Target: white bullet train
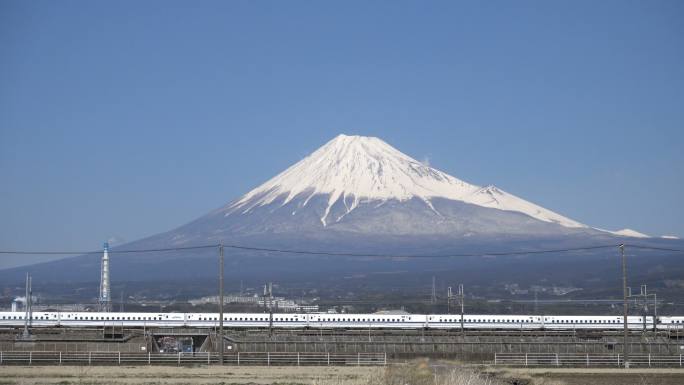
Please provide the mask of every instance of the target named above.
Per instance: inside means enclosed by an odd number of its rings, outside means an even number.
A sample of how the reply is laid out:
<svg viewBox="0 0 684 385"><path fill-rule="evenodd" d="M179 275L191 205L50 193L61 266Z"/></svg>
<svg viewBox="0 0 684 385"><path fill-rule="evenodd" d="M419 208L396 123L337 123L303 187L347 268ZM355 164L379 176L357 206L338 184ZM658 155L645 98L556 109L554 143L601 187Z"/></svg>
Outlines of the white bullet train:
<svg viewBox="0 0 684 385"><path fill-rule="evenodd" d="M446 329L511 330L578 330L583 329L606 330L623 330L623 316L552 316L530 315L465 315L461 324L461 315L417 314L395 315L371 314L311 314L275 313L271 316L266 313L224 313L224 328L284 328L399 329ZM32 327L189 327L214 328L219 326L219 313L137 313L115 312L106 313L96 312L33 312L30 321ZM628 328L634 330L684 330L684 316L666 317L654 317L629 316L628 321ZM25 325L25 312L0 312L0 326L17 327Z"/></svg>

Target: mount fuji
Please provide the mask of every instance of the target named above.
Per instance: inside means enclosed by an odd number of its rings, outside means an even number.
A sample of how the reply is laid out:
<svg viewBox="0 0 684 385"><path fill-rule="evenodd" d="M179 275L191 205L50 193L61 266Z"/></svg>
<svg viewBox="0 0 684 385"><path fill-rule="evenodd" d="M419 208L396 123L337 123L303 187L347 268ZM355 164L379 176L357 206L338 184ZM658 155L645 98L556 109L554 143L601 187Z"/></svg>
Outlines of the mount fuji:
<svg viewBox="0 0 684 385"><path fill-rule="evenodd" d="M149 246L182 246L206 243L251 241L255 244L279 245L283 243L307 244L322 242L324 247L335 243L338 250L363 245L377 249L399 242L412 249L430 248L438 244L462 244L509 239L608 236L615 234L595 229L506 192L495 186L479 186L463 181L411 158L380 139L372 137L339 135L308 156L266 182L226 205L178 229L143 240L142 244ZM371 238L373 245L355 242L353 238ZM383 246L379 237L393 239Z"/></svg>
<svg viewBox="0 0 684 385"><path fill-rule="evenodd" d="M339 135L303 159L266 182L227 204L181 227L117 247L123 249L181 248L220 243L266 248L301 249L318 252L380 253L401 256L412 254L431 255L488 251L512 251L526 249L552 249L600 244L616 244L640 236L640 242L667 242L628 230L613 232L596 229L513 195L495 186L477 186L430 167L399 151L380 139L372 137ZM216 250L200 250L195 252L170 252L153 255L115 254L112 261L113 274L120 274L132 279L147 279L151 277L212 276ZM244 250L230 250L235 269L251 270L256 274L292 271L291 255ZM46 278L75 279L85 276L98 277L99 259L91 256L81 256L34 266L36 271L44 271ZM298 270L334 271L347 263L320 258L296 264ZM24 269L11 269L0 273L0 277L24 271Z"/></svg>
<svg viewBox="0 0 684 385"><path fill-rule="evenodd" d="M397 150L378 138L340 135L310 155L225 208L225 216L235 213L248 214L256 208L273 204L284 206L294 202L297 209L291 213L296 216L297 211L306 207L312 198L323 197L328 202L319 220L324 227L341 222L343 218L361 205L380 205L389 201L406 202L415 199L421 201L438 217L444 217L431 202L436 199L451 200L489 208L522 213L540 221L554 223L571 228L581 228L586 226L505 192L494 186L481 187L470 184L421 163ZM331 215L331 211L338 203L344 206L343 214Z"/></svg>

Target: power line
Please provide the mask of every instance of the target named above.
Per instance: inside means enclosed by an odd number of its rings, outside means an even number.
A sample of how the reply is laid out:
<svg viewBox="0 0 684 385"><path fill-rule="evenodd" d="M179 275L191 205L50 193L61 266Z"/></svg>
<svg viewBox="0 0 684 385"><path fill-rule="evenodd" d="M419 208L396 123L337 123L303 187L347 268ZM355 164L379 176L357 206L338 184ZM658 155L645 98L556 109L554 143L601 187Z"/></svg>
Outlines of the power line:
<svg viewBox="0 0 684 385"><path fill-rule="evenodd" d="M288 249L263 248L224 244L224 247L243 250L293 254L314 255L357 257L386 258L423 258L427 259L434 258L478 257L487 256L508 256L552 253L584 251L617 247L619 245L603 245L580 247L574 248L518 251L498 252L469 253L459 254L429 255L412 255L390 254L360 253L311 251Z"/></svg>
<svg viewBox="0 0 684 385"><path fill-rule="evenodd" d="M497 256L510 256L543 254L588 251L618 247L620 244L599 245L568 248L533 250L502 251L473 253L439 254L435 255L425 254L394 254L339 252L270 248L246 246L234 244L224 244L223 247L239 250L289 254L334 256L343 257L378 258L421 258L428 259ZM208 244L195 246L145 249L109 250L109 254L165 252L202 249L218 248L220 244ZM103 250L91 251L37 251L15 250L0 250L0 254L31 255L73 255L100 254ZM677 252L684 252L684 250L631 244L623 244L627 247L645 250L651 250Z"/></svg>
<svg viewBox="0 0 684 385"><path fill-rule="evenodd" d="M30 255L73 255L96 254L101 254L103 250L91 251L26 251L18 250L12 251L0 250L0 254ZM163 248L151 249L118 250L108 250L109 254L139 253L158 252L176 251L197 249L216 248L220 245L217 244L215 245L207 245L184 247Z"/></svg>
<svg viewBox="0 0 684 385"><path fill-rule="evenodd" d="M630 244L625 244L626 248L627 247L646 250L669 251L674 252L684 252L684 250L679 249L665 248L660 247L646 246Z"/></svg>

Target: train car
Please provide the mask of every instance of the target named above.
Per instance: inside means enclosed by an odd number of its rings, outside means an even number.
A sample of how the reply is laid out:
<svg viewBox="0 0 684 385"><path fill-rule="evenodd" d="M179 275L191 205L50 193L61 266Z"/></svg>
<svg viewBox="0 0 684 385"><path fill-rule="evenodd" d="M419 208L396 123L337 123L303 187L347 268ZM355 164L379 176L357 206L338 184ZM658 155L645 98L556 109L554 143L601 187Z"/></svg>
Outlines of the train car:
<svg viewBox="0 0 684 385"><path fill-rule="evenodd" d="M566 330L589 329L614 330L623 330L623 316L544 316L544 328L551 330ZM648 316L644 318L639 316L628 316L628 328L631 330L641 330L645 329L652 330L654 326L653 317Z"/></svg>
<svg viewBox="0 0 684 385"><path fill-rule="evenodd" d="M541 316L529 315L464 315L464 328L469 329L490 329L513 330L533 330L542 328L542 320ZM460 328L460 323L454 326Z"/></svg>
<svg viewBox="0 0 684 385"><path fill-rule="evenodd" d="M345 314L308 314L308 326L312 328L382 328L409 329L422 328L426 326L425 315L410 315L356 314L345 313Z"/></svg>
<svg viewBox="0 0 684 385"><path fill-rule="evenodd" d="M676 316L672 317L668 316L662 316L658 318L658 323L656 327L658 330L675 331L684 331L684 317L680 316Z"/></svg>
<svg viewBox="0 0 684 385"><path fill-rule="evenodd" d="M181 313L114 313L92 312L59 312L59 326L64 326L68 327L73 326L82 327L95 326L99 327L114 326L135 326L150 327L173 326L184 326L184 315Z"/></svg>
<svg viewBox="0 0 684 385"><path fill-rule="evenodd" d="M36 327L59 326L59 312L32 312L31 327ZM0 326L23 326L25 321L26 312L0 312Z"/></svg>

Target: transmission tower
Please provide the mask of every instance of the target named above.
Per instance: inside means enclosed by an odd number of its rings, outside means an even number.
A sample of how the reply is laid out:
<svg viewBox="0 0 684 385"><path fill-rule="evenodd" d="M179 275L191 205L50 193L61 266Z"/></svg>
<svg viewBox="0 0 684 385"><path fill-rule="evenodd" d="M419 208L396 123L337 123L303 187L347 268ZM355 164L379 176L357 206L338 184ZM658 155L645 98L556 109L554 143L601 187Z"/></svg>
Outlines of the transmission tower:
<svg viewBox="0 0 684 385"><path fill-rule="evenodd" d="M101 265L101 280L100 284L99 307L99 311L104 312L111 312L110 280L109 271L109 260L108 251L109 245L105 241L103 248L104 248L103 253Z"/></svg>

